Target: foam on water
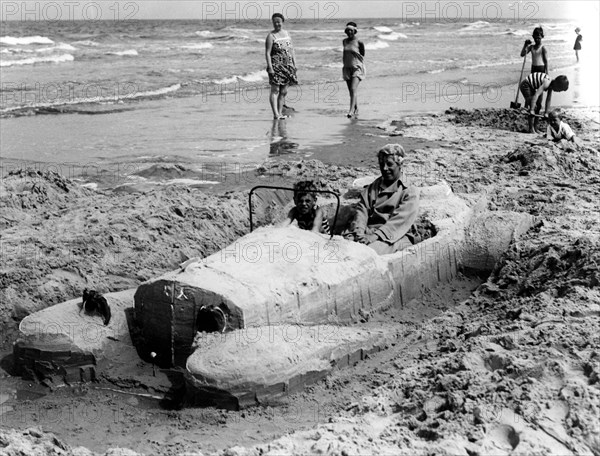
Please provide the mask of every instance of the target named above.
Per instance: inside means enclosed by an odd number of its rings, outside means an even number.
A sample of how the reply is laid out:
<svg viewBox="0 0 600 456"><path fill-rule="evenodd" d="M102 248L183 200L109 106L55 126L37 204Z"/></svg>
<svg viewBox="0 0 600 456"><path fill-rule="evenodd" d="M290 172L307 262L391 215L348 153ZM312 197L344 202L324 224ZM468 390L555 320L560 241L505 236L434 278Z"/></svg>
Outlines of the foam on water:
<svg viewBox="0 0 600 456"><path fill-rule="evenodd" d="M20 45L43 44L52 44L55 42L50 39L46 37L40 36L31 36L19 37L5 36L0 38L0 43L8 45Z"/></svg>

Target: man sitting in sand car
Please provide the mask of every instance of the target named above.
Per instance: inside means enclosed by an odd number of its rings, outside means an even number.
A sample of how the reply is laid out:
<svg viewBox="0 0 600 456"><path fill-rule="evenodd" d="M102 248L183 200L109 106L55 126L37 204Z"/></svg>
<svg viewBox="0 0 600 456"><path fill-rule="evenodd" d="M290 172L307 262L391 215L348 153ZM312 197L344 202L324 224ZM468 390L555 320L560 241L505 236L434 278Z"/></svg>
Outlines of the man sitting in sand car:
<svg viewBox="0 0 600 456"><path fill-rule="evenodd" d="M343 235L347 239L353 240L367 245L373 249L379 254L387 254L395 252L413 244L412 239L407 234L417 217L419 208L419 198L417 190L413 187L406 187L400 179L401 173L401 165L405 155L403 147L398 144L388 144L378 151L378 159L381 176L363 190L355 216L349 227Z"/></svg>

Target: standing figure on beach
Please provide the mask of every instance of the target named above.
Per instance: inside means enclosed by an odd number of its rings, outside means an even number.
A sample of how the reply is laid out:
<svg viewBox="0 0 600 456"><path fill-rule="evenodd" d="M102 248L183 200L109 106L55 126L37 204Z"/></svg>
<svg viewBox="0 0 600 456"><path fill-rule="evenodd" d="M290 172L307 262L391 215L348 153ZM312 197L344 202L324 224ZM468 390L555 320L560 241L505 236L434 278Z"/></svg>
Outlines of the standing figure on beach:
<svg viewBox="0 0 600 456"><path fill-rule="evenodd" d="M265 45L266 47L265 55L267 64L267 70L269 77L269 82L271 87L269 100L273 113L274 119L284 119L287 117L283 112L288 86L297 84L296 67L294 51L292 45L291 38L287 31L283 30L284 16L278 12L272 15L273 30L268 34Z"/></svg>
<svg viewBox="0 0 600 456"><path fill-rule="evenodd" d="M287 226L296 221L299 228L317 233L331 234L329 223L322 209L317 206L317 200L316 193L317 189L313 181L299 181L294 186L294 201L295 205L289 212L287 218L281 226Z"/></svg>
<svg viewBox="0 0 600 456"><path fill-rule="evenodd" d="M347 38L343 40L343 77L347 85L350 97L350 106L347 117L351 118L358 115L358 88L359 84L364 78L366 74L363 59L365 55L365 47L363 43L356 38L358 32L356 22L348 22L346 26L345 31Z"/></svg>
<svg viewBox="0 0 600 456"><path fill-rule="evenodd" d="M577 35L574 46L577 62L579 62L579 58L578 53L581 49L581 47L582 35L578 32L580 32L580 28L578 27L574 30Z"/></svg>
<svg viewBox="0 0 600 456"><path fill-rule="evenodd" d="M542 27L536 27L532 34L535 44L531 44L529 39L525 40L521 53L521 57L524 57L527 53L531 52L532 56L532 60L531 73L543 73L548 74L548 65L547 50L542 44L542 40L544 37L544 33Z"/></svg>
<svg viewBox="0 0 600 456"><path fill-rule="evenodd" d="M537 130L537 116L540 112L544 92L547 92L544 114L550 111L552 91L560 92L568 90L569 86L568 78L564 75L557 76L556 78L552 79L546 74L539 72L530 74L520 85L520 90L525 99L525 108L529 110L528 124L529 128L529 133L539 133Z"/></svg>

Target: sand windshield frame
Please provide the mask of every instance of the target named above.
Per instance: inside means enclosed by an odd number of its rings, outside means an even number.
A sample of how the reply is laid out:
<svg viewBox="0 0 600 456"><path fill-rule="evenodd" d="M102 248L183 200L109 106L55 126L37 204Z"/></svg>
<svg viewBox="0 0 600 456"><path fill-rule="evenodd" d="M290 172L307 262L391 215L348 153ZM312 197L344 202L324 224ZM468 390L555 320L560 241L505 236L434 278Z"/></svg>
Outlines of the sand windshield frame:
<svg viewBox="0 0 600 456"><path fill-rule="evenodd" d="M250 232L252 232L254 228L253 215L252 201L252 197L255 191L259 189L263 189L282 190L294 192L294 189L289 187L277 186L260 185L252 188L249 193L248 201ZM340 202L340 198L338 194L332 191L328 190L302 190L303 193L314 193L329 194L335 196L337 203L335 214L333 220L332 227L336 226L341 203ZM330 240L334 235L334 228L331 231Z"/></svg>

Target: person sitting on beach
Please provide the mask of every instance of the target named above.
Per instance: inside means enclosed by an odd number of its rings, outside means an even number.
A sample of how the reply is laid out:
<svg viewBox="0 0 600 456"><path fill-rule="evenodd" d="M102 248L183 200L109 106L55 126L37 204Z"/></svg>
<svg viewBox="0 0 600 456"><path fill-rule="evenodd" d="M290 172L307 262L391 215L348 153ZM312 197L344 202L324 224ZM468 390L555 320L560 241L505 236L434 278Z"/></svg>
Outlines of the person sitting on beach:
<svg viewBox="0 0 600 456"><path fill-rule="evenodd" d="M544 33L542 27L536 27L532 34L535 44L531 44L531 42L528 38L525 42L521 52L521 57L525 57L527 53L531 52L532 56L531 74L538 72L548 74L548 65L547 50L542 44L542 38L544 37Z"/></svg>
<svg viewBox="0 0 600 456"><path fill-rule="evenodd" d="M406 187L400 179L401 175L401 165L405 156L404 148L399 144L388 144L377 152L381 176L363 190L354 218L347 230L343 233L344 237L367 245L380 254L387 254L395 252L413 244L411 237L407 235L417 217L419 208L419 198L417 190L413 187Z"/></svg>
<svg viewBox="0 0 600 456"><path fill-rule="evenodd" d="M296 221L299 228L317 233L330 234L330 227L323 210L317 206L317 199L316 195L317 189L313 181L299 181L294 186L294 201L295 205L289 212L287 218L281 225L286 227Z"/></svg>
<svg viewBox="0 0 600 456"><path fill-rule="evenodd" d="M350 97L350 107L346 117L350 118L358 116L358 89L359 83L365 78L365 69L363 59L365 55L365 45L355 37L358 32L356 22L348 22L345 29L345 32L348 38L343 40L343 78L346 82Z"/></svg>
<svg viewBox="0 0 600 456"><path fill-rule="evenodd" d="M565 74L552 79L547 74L538 72L530 74L520 85L520 90L525 99L525 108L529 110L528 127L529 125L529 133L538 133L537 128L537 121L534 122L535 114L539 114L541 107L544 92L547 92L544 114L549 112L551 104L551 96L553 91L560 92L568 90L569 82Z"/></svg>
<svg viewBox="0 0 600 456"><path fill-rule="evenodd" d="M567 123L562 121L561 115L558 111L554 110L548 114L548 125L546 134L546 138L557 142L563 139L573 142L577 143L577 139L575 134Z"/></svg>

